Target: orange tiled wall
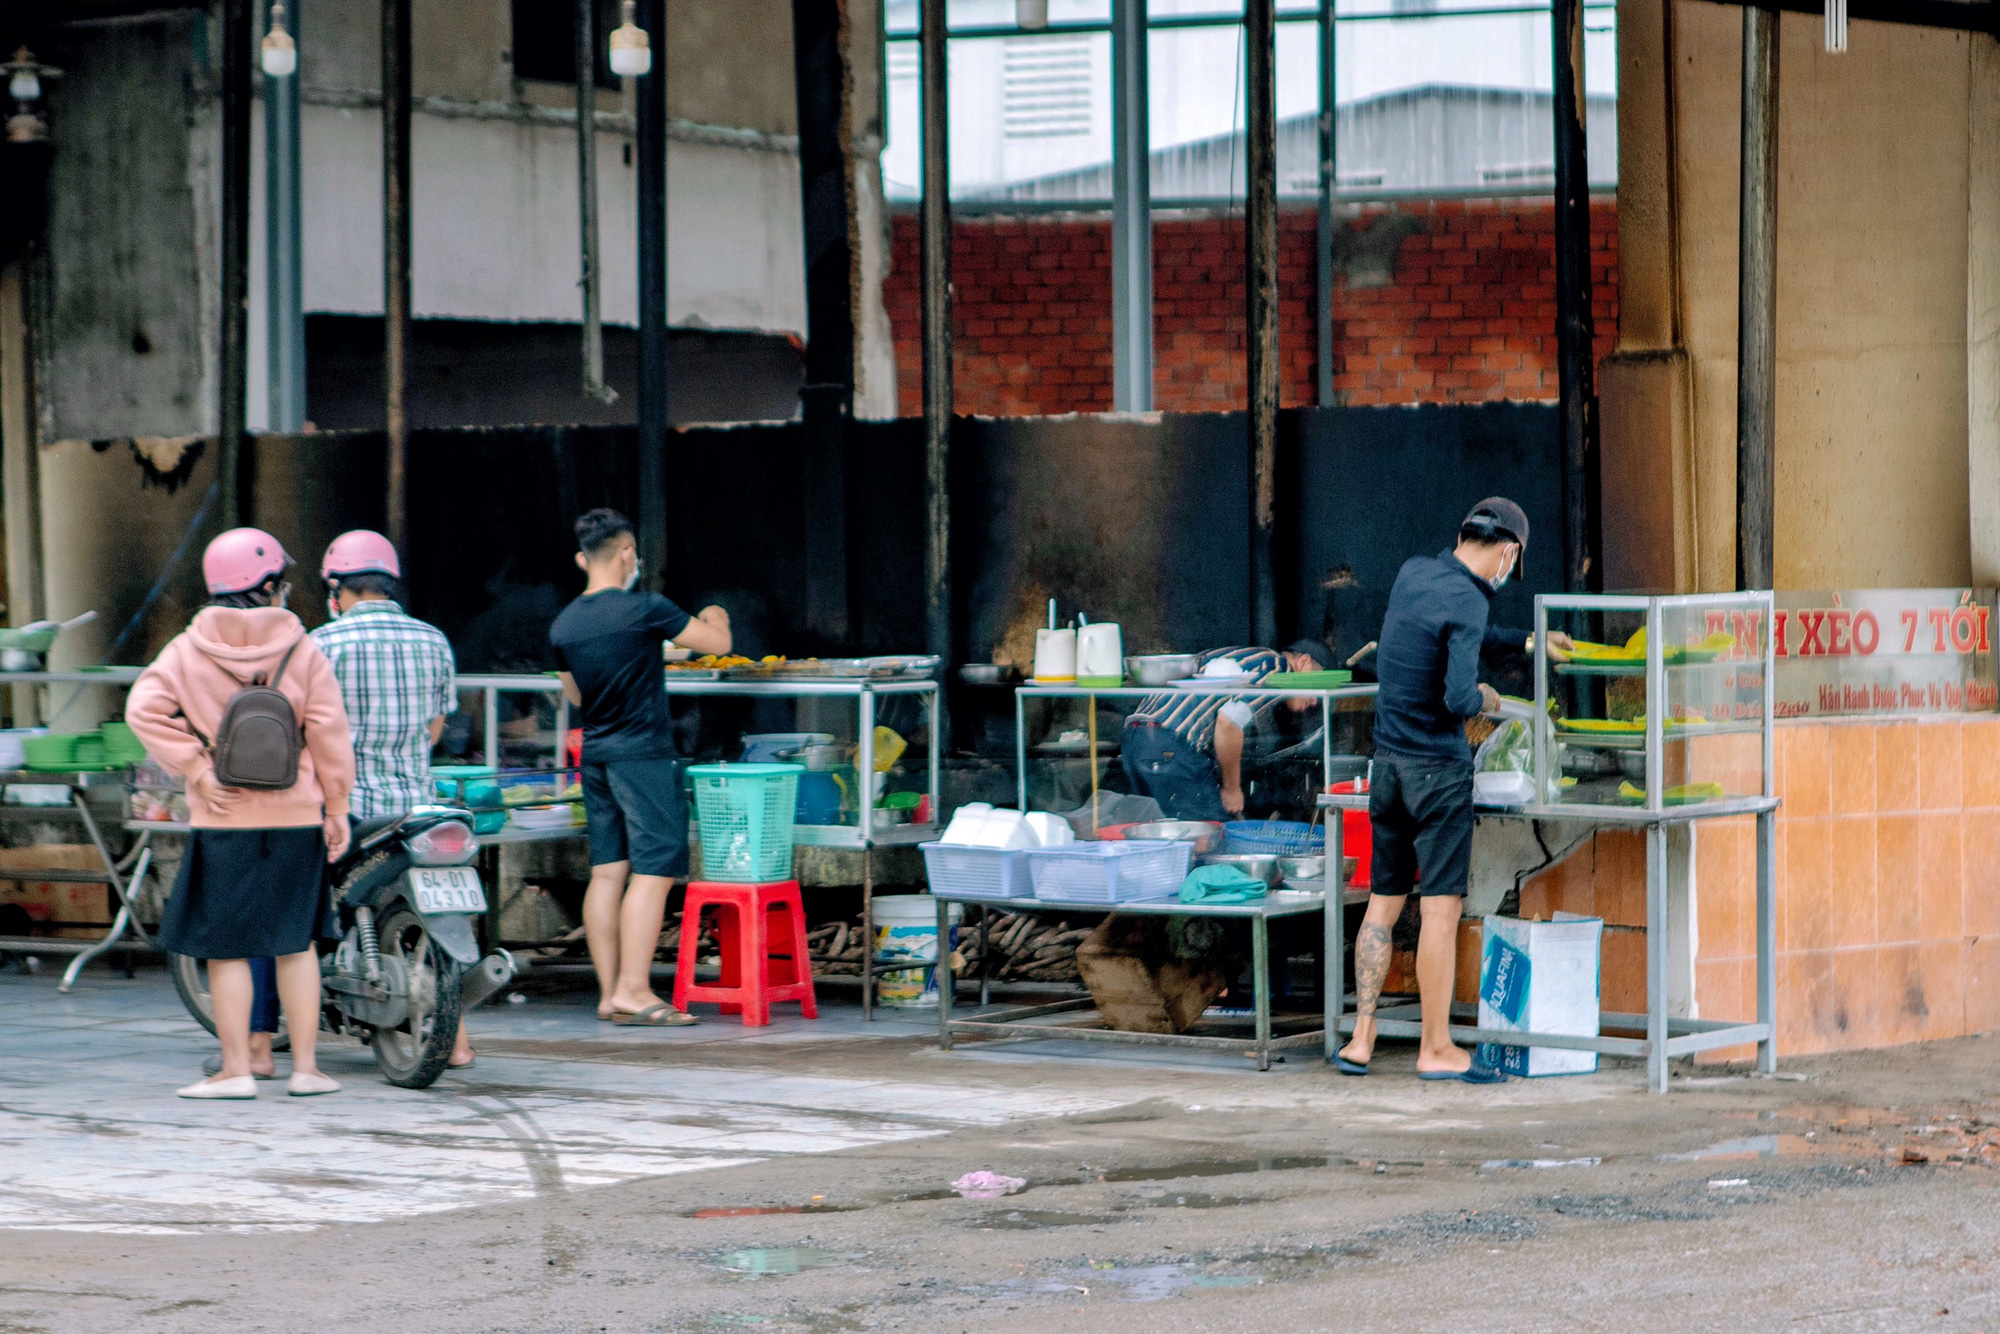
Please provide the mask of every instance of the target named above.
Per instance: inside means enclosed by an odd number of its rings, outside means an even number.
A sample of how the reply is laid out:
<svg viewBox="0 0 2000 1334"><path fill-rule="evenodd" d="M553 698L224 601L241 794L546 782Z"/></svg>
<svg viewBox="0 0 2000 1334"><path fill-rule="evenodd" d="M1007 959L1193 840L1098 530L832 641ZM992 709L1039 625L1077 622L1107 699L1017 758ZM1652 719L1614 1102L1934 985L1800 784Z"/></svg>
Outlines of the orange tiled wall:
<svg viewBox="0 0 2000 1334"><path fill-rule="evenodd" d="M1866 1048L2000 1028L2000 715L1915 721L1780 723L1776 733L1776 785L1784 804L1778 817L1776 860L1779 1048L1781 1055ZM1700 824L1696 852L1697 930L1696 997L1704 1018L1754 1016L1754 822L1744 819ZM1523 889L1522 914L1544 916L1556 909L1597 913L1607 919L1603 980L1605 1009L1639 1010L1644 996L1643 844L1635 834L1607 833ZM1707 758L1701 778L1747 771L1735 747Z"/></svg>

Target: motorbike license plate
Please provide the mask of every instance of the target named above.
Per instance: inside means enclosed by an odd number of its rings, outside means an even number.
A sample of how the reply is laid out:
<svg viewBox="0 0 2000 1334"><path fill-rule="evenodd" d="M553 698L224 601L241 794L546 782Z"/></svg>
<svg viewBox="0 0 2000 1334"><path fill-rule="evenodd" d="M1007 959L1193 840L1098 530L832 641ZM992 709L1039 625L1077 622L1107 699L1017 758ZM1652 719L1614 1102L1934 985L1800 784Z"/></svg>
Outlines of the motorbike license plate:
<svg viewBox="0 0 2000 1334"><path fill-rule="evenodd" d="M413 869L408 873L417 908L420 913L475 913L487 911L487 903L477 871L470 867Z"/></svg>

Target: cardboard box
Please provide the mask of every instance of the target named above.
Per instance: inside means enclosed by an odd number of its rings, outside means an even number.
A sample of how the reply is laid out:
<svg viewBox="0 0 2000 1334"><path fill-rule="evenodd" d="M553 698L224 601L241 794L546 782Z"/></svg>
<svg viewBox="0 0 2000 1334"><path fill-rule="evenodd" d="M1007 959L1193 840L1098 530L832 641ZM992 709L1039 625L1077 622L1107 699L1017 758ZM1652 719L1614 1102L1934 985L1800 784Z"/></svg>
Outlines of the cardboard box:
<svg viewBox="0 0 2000 1334"><path fill-rule="evenodd" d="M1600 972L1603 920L1560 911L1547 923L1489 914L1483 924L1483 961L1479 999L1479 1027L1572 1036L1595 1036L1600 1028ZM1482 1042L1479 1059L1512 1075L1533 1076L1595 1072L1599 1060L1594 1052Z"/></svg>
<svg viewBox="0 0 2000 1334"><path fill-rule="evenodd" d="M58 923L75 926L108 925L115 916L114 895L107 884L20 880L0 880L0 903L18 904L38 928ZM0 875L38 870L102 870L103 862L92 845L40 845L20 848L0 848Z"/></svg>

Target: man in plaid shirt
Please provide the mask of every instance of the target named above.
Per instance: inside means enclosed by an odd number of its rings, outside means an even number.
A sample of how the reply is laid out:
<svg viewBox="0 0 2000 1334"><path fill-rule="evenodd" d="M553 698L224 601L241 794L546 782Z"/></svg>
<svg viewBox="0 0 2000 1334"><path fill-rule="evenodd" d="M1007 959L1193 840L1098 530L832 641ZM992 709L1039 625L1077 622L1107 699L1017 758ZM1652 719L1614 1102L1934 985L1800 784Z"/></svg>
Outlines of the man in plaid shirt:
<svg viewBox="0 0 2000 1334"><path fill-rule="evenodd" d="M335 670L350 718L357 777L349 802L356 820L367 820L435 803L430 757L448 714L456 708L454 654L442 631L407 614L401 605L400 566L393 544L376 532L358 530L341 535L329 547L321 564L332 620L310 633ZM471 1066L474 1056L462 1019L450 1067Z"/></svg>

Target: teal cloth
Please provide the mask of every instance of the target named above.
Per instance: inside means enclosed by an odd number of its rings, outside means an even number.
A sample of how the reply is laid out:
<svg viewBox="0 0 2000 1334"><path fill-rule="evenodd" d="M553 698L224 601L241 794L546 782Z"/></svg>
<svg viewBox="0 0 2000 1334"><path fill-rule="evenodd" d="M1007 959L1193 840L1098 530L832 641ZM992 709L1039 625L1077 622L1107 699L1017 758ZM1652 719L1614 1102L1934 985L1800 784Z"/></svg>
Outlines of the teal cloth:
<svg viewBox="0 0 2000 1334"><path fill-rule="evenodd" d="M1264 881L1230 865L1208 865L1194 868L1183 881L1178 893L1179 902L1191 904L1237 904L1262 900L1267 896L1267 887Z"/></svg>

